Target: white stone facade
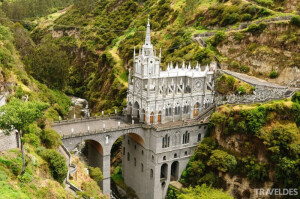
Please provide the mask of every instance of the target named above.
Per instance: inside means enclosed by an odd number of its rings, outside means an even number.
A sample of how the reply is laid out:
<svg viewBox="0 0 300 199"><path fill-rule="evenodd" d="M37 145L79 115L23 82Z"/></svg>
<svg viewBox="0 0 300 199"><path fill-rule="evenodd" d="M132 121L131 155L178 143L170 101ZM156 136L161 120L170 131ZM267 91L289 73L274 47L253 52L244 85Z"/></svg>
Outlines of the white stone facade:
<svg viewBox="0 0 300 199"><path fill-rule="evenodd" d="M129 70L127 104L127 113L134 118L139 118L139 121L148 124L164 123L177 121L194 118L205 108L209 106L209 104L213 103L213 93L214 85L213 80L214 70L217 68L215 63L202 67L198 64L193 68L190 63L187 66L183 61L180 68L178 63L174 64L170 62L166 71L162 71L160 66L161 62L161 49L158 58L156 55L156 51L151 43L150 30L150 25L148 20L145 43L137 56L134 49L133 73L132 77Z"/></svg>

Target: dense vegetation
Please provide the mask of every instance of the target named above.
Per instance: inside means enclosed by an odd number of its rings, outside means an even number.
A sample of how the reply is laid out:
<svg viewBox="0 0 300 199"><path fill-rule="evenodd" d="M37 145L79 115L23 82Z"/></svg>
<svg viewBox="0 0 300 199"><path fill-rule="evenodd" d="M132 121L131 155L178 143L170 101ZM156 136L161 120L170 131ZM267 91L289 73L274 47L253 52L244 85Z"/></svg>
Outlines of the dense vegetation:
<svg viewBox="0 0 300 199"><path fill-rule="evenodd" d="M224 31L217 33L215 37L208 41L208 47L202 48L191 39L194 33L209 31L213 28L233 26L239 23L277 15L278 13L260 6L242 1L233 0L229 1L197 1L193 0L179 1L162 0L158 1L112 0L97 1L91 0L78 0L68 12L45 26L37 26L34 22L25 26L32 30L31 37L41 50L46 48L45 54L56 51L60 53L66 52L68 59L64 59L65 55L62 54L63 62L70 72L64 76L64 83L57 82L61 87L60 89L70 94L85 98L89 101L91 109L96 113L105 110L112 113L116 107L120 112L125 103L127 84L127 68L132 67L133 51L134 46L138 49L142 47L147 20L149 13L152 33L152 40L157 50L162 47L162 67L166 68L168 62L179 63L180 67L183 60L194 65L198 62L205 66L213 60L215 55L220 56L215 48L226 38ZM44 79L43 75L30 64L41 65L47 70L48 66L42 62L49 61L57 61L48 56L43 58L38 50L28 57L28 72L38 79ZM235 66L242 72L249 72L249 66L236 62ZM52 80L59 76L50 74L48 78ZM62 67L58 64L54 64L57 68ZM49 85L53 86L51 81Z"/></svg>
<svg viewBox="0 0 300 199"><path fill-rule="evenodd" d="M252 94L254 90L254 87L245 82L243 82L233 77L233 76L222 74L221 76L216 79L216 90L221 94L229 94L233 93L241 95L246 94Z"/></svg>
<svg viewBox="0 0 300 199"><path fill-rule="evenodd" d="M57 8L60 8L65 7L69 5L74 1L72 0L12 0L2 0L1 8L6 14L9 18L14 20L18 20L26 18L43 16L49 14L49 13L57 11Z"/></svg>
<svg viewBox="0 0 300 199"><path fill-rule="evenodd" d="M212 115L211 122L211 137L205 138L199 145L182 176L181 183L194 186L205 184L220 188L227 188L226 184L222 176L227 173L249 179L252 184L256 186L262 186L265 181L273 181L273 187L286 188L300 188L299 180L299 150L300 116L299 91L289 100L274 101L264 104L244 105L236 106L226 105L219 107L217 111ZM238 147L234 147L235 143L223 143L238 135L239 139ZM233 191L236 197L240 196ZM259 157L263 153L264 158Z"/></svg>

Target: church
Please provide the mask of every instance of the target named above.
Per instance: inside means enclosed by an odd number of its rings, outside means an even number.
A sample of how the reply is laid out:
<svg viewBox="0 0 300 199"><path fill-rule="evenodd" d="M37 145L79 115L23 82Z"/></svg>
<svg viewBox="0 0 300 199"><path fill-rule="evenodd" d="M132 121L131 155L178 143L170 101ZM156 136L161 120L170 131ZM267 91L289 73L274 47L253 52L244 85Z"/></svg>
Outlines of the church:
<svg viewBox="0 0 300 199"><path fill-rule="evenodd" d="M213 80L214 70L217 68L216 63L212 63L204 67L199 65L193 66L184 62L180 64L176 63L169 63L167 69L163 71L161 68L161 48L158 57L156 55L156 51L151 42L150 27L150 23L148 19L145 41L137 56L134 47L133 60L133 74L129 72L128 83L127 106L127 114L145 124L163 124L169 122L179 121L196 118L199 114L213 102L213 90L214 84Z"/></svg>

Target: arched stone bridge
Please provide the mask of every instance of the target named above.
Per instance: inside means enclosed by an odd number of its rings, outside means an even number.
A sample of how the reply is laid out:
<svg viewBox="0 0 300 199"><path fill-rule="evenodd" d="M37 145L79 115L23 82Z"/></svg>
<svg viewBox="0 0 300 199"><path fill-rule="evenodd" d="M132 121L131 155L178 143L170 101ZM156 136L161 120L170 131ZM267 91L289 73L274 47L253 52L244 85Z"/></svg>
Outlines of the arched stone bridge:
<svg viewBox="0 0 300 199"><path fill-rule="evenodd" d="M83 142L87 142L93 146L88 149L88 157L90 166L99 166L103 173L103 182L100 184L104 194L110 194L110 168L111 150L114 143L121 135L123 139L122 144L123 152L122 157L123 175L125 182L135 190L140 198L156 198L166 194L166 188L171 180L178 179L185 167L198 144L204 136L207 130L207 123L200 119L192 121L182 121L156 125L134 124L129 124L115 118L100 118L80 119L57 122L53 124L52 128L61 134L63 143L68 150L72 150L79 144ZM141 174L137 172L135 167L140 167ZM207 118L208 110L203 115Z"/></svg>

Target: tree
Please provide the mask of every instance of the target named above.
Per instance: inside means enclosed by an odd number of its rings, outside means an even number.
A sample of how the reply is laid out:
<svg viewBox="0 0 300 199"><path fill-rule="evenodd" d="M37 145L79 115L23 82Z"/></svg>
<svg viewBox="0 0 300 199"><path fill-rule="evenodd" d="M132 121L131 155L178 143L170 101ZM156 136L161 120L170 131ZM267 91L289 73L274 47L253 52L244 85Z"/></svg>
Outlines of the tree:
<svg viewBox="0 0 300 199"><path fill-rule="evenodd" d="M219 171L226 172L233 169L236 165L237 163L236 158L232 155L231 155L224 151L220 150L214 150L208 162L207 161L207 165L212 167L218 169Z"/></svg>
<svg viewBox="0 0 300 199"><path fill-rule="evenodd" d="M3 129L5 134L8 135L13 131L16 130L18 131L21 139L21 146L23 163L22 167L22 171L21 175L23 175L25 171L25 153L22 138L22 134L27 127L43 115L43 110L47 108L48 104L37 102L25 102L19 99L13 98L12 98L10 102L0 108L0 129Z"/></svg>

